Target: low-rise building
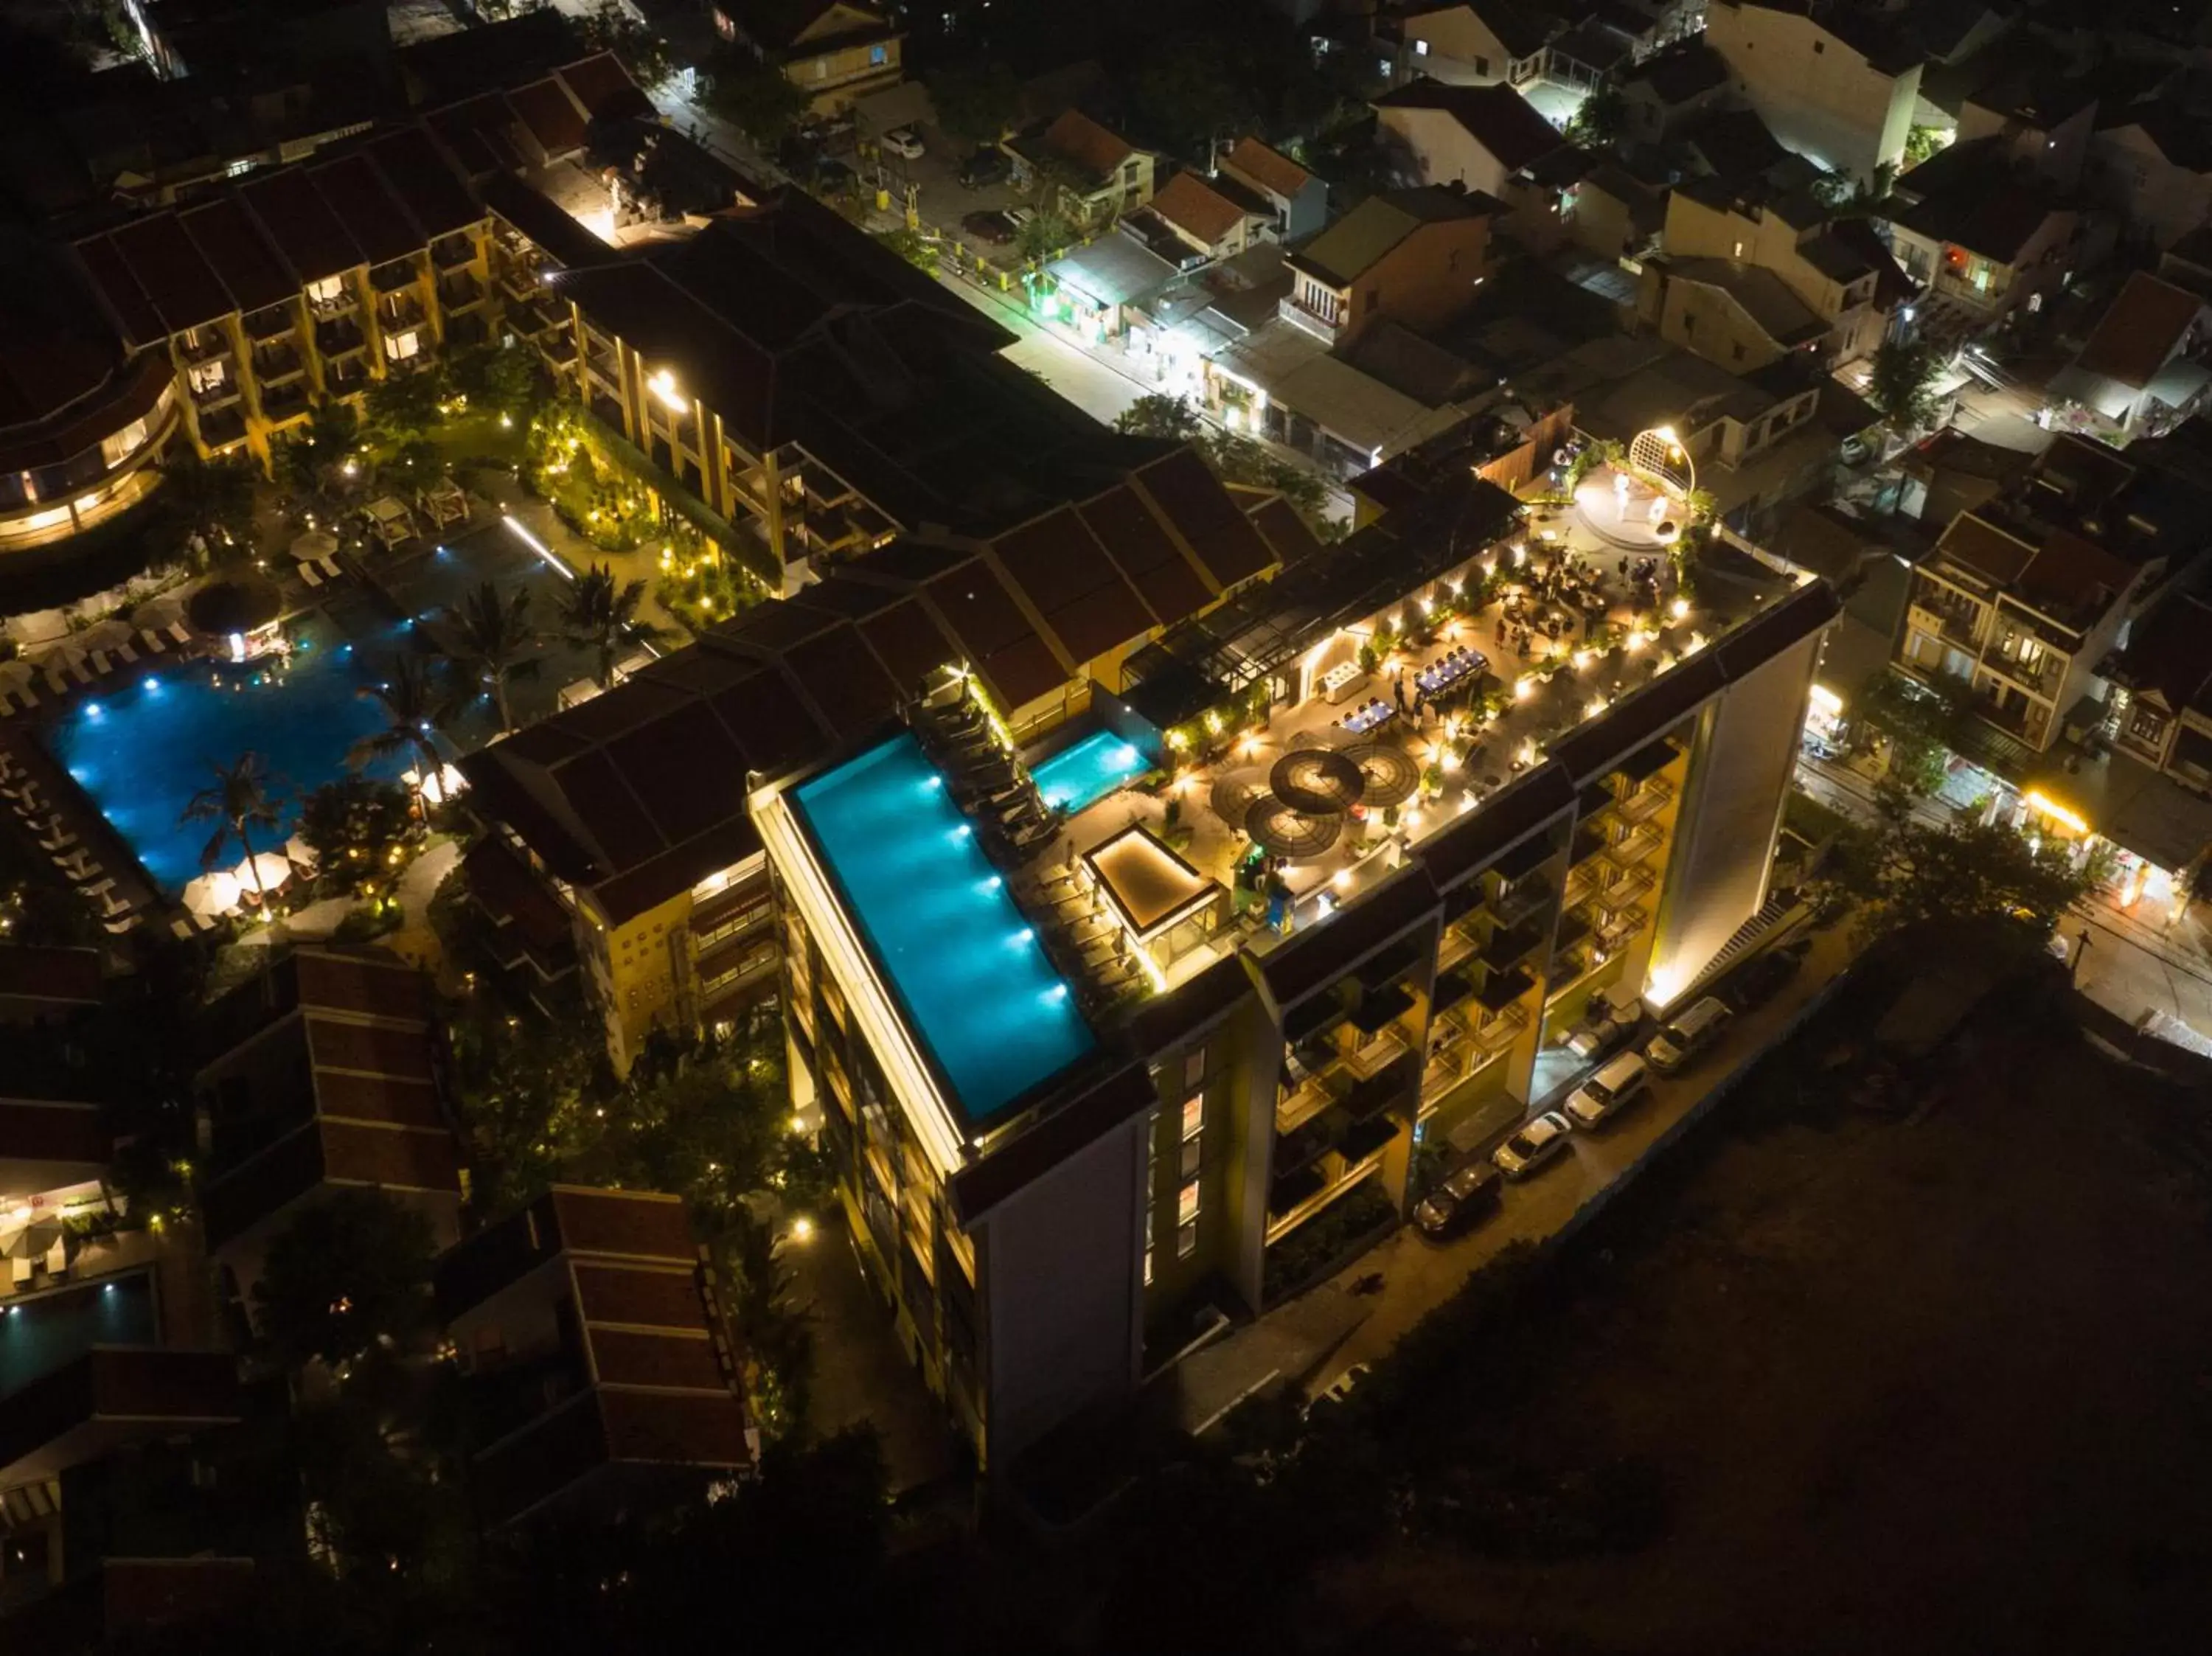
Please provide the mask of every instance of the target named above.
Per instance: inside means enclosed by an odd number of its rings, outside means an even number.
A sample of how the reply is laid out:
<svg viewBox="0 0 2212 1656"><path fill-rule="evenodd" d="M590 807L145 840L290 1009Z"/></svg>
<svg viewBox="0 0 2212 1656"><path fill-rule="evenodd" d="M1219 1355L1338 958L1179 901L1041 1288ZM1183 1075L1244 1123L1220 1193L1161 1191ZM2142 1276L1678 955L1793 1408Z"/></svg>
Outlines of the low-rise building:
<svg viewBox="0 0 2212 1656"><path fill-rule="evenodd" d="M287 953L208 1009L193 1089L211 1144L210 1166L199 1191L206 1247L223 1267L234 1296L249 1294L269 1242L301 1205L338 1187L379 1189L420 1214L438 1247L458 1239L462 1198L460 1156L443 1099L438 1030L431 1014L428 983L417 969L380 953L301 946Z"/></svg>
<svg viewBox="0 0 2212 1656"><path fill-rule="evenodd" d="M2181 592L2160 604L2131 628L2125 645L2100 665L2107 687L2098 728L2116 746L2198 791L2212 790L2212 604L2192 593Z"/></svg>
<svg viewBox="0 0 2212 1656"><path fill-rule="evenodd" d="M2164 250L2212 219L2212 144L2203 111L2172 99L2100 107L2085 171L2086 185L2104 203L2124 215L2132 237Z"/></svg>
<svg viewBox="0 0 2212 1656"><path fill-rule="evenodd" d="M1982 719L2031 755L2051 749L2084 699L2101 704L2100 670L2136 617L2160 591L2193 570L2201 559L2203 533L2212 526L2212 505L2202 493L2158 472L2142 470L2108 447L2081 438L2061 437L2013 487L1954 518L1917 569L1895 663L1911 676L1968 694Z"/></svg>
<svg viewBox="0 0 2212 1656"><path fill-rule="evenodd" d="M1258 236L1273 232L1276 216L1270 203L1249 192L1232 179L1206 179L1194 172L1176 173L1139 215L1148 213L1174 237L1207 263L1242 253Z"/></svg>
<svg viewBox="0 0 2212 1656"><path fill-rule="evenodd" d="M2137 434L2157 434L2178 424L2201 407L2212 373L2197 357L2212 328L2212 311L2203 295L2136 270L2127 280L2072 361L2051 379L2045 393L2057 422L2085 430L2106 441L2123 446Z"/></svg>
<svg viewBox="0 0 2212 1656"><path fill-rule="evenodd" d="M702 1498L710 1485L750 1471L758 1453L758 1435L747 1421L740 1386L740 1358L716 1277L677 1196L557 1185L525 1210L466 1239L439 1261L435 1282L437 1308L464 1374L469 1442L467 1476L478 1521L489 1529L587 1511L596 1520L648 1514L656 1507Z"/></svg>
<svg viewBox="0 0 2212 1656"><path fill-rule="evenodd" d="M1138 148L1080 110L1069 108L1044 126L1002 142L1000 147L1012 159L1013 182L1018 190L1045 190L1058 209L1079 227L1097 226L1135 210L1152 200L1155 191L1157 155Z"/></svg>
<svg viewBox="0 0 2212 1656"><path fill-rule="evenodd" d="M1454 86L1424 78L1386 93L1376 101L1380 141L1406 158L1405 170L1424 185L1456 186L1480 192L1505 204L1504 226L1516 240L1540 252L1565 240L1572 218L1577 189L1592 163L1510 85Z"/></svg>
<svg viewBox="0 0 2212 1656"><path fill-rule="evenodd" d="M819 115L842 114L858 99L898 84L902 78L902 31L886 10L850 0L800 0L790 5L771 0L713 0L714 29L723 40L753 52L762 61L777 66L792 83L808 95L813 112Z"/></svg>
<svg viewBox="0 0 2212 1656"><path fill-rule="evenodd" d="M1676 43L1620 71L1615 82L1623 106L1624 137L1639 143L1662 145L1698 115L1721 106L1730 94L1728 64L1699 37Z"/></svg>
<svg viewBox="0 0 2212 1656"><path fill-rule="evenodd" d="M1878 168L1901 161L1919 94L1923 56L1882 15L1825 0L1715 0L1706 8L1705 40L1728 66L1735 93L1749 105L1784 146L1826 168L1870 183Z"/></svg>
<svg viewBox="0 0 2212 1656"><path fill-rule="evenodd" d="M1379 62L1383 77L1397 84L1424 76L1450 85L1532 85L1545 74L1547 44L1562 26L1550 10L1514 0L1466 0L1463 3L1412 9L1398 16L1378 19L1385 54Z"/></svg>
<svg viewBox="0 0 2212 1656"><path fill-rule="evenodd" d="M1273 228L1277 239L1287 241L1300 240L1324 227L1328 209L1328 187L1326 183L1257 139L1247 136L1217 159L1217 172L1272 205L1275 216Z"/></svg>
<svg viewBox="0 0 2212 1656"><path fill-rule="evenodd" d="M1937 307L1952 310L1968 330L1990 325L2016 309L2035 313L2098 252L2079 205L2046 179L2014 162L2001 137L1954 143L1897 179L1895 207L1887 209L1891 249L1910 278L1926 288Z"/></svg>
<svg viewBox="0 0 2212 1656"><path fill-rule="evenodd" d="M1293 289L1281 302L1280 316L1328 346L1352 342L1369 324L1386 317L1414 327L1431 326L1449 319L1472 305L1477 288L1486 273L1492 221L1505 210L1497 198L1460 186L1388 191L1370 197L1318 237L1289 256Z"/></svg>

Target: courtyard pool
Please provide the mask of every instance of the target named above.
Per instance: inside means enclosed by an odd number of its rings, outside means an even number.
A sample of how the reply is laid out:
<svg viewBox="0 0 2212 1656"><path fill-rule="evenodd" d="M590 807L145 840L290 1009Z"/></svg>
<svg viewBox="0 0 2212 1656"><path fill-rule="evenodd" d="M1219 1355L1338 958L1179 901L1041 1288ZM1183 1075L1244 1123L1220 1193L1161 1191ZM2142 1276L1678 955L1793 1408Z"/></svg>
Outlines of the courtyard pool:
<svg viewBox="0 0 2212 1656"><path fill-rule="evenodd" d="M409 623L391 622L358 601L349 606L344 626L319 612L298 618L288 629L296 642L289 670L152 662L68 709L46 731L48 749L130 845L153 882L173 895L203 871L200 858L214 825L178 820L193 795L212 780L211 765L230 763L249 749L261 755L283 796L282 827L257 840L257 848L276 849L294 831L300 797L347 773L346 755L354 741L384 728L382 711L356 692L387 670L392 653L410 647ZM372 767L371 773L394 778L408 766L397 757ZM221 865L234 865L244 854L233 845L224 851Z"/></svg>
<svg viewBox="0 0 2212 1656"><path fill-rule="evenodd" d="M1073 816L1152 767L1153 761L1140 749L1110 730L1095 732L1036 766L1031 774L1046 804Z"/></svg>
<svg viewBox="0 0 2212 1656"><path fill-rule="evenodd" d="M1068 989L1030 931L914 735L894 737L794 790L795 802L872 955L957 1103L971 1124L980 1125L1091 1051L1096 1043Z"/></svg>
<svg viewBox="0 0 2212 1656"><path fill-rule="evenodd" d="M154 1344L159 1337L150 1277L143 1271L10 1301L0 1311L0 1396L8 1393L75 1360L95 1344L141 1345Z"/></svg>

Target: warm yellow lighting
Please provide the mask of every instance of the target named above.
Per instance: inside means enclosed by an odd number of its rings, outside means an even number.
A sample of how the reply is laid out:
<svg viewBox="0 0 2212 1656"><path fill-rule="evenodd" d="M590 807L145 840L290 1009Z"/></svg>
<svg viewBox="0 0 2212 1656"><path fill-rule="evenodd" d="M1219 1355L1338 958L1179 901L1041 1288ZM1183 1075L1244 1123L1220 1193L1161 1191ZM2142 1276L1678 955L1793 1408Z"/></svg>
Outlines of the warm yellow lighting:
<svg viewBox="0 0 2212 1656"><path fill-rule="evenodd" d="M1599 695L1591 698L1586 705L1586 717L1595 718L1604 712L1607 704L1604 696Z"/></svg>
<svg viewBox="0 0 2212 1656"><path fill-rule="evenodd" d="M2031 791L2023 796L2023 803L2030 809L2079 834L2085 834L2089 831L2087 823L2081 816L2053 801L2039 792Z"/></svg>
<svg viewBox="0 0 2212 1656"><path fill-rule="evenodd" d="M690 407L678 389L671 371L664 368L653 374L647 382L658 399L671 411L680 414L690 412Z"/></svg>
<svg viewBox="0 0 2212 1656"><path fill-rule="evenodd" d="M1332 877L1332 883L1335 889L1340 891L1348 889L1352 883L1352 875L1349 869L1338 870Z"/></svg>
<svg viewBox="0 0 2212 1656"><path fill-rule="evenodd" d="M1832 717L1839 716L1843 708L1842 698L1835 692L1822 684L1815 683L1810 688L1810 698L1813 703Z"/></svg>
<svg viewBox="0 0 2212 1656"><path fill-rule="evenodd" d="M794 1134L803 1134L807 1131L805 1119L802 1114L795 1113L789 1118L789 1130Z"/></svg>
<svg viewBox="0 0 2212 1656"><path fill-rule="evenodd" d="M814 1225L810 1218L802 1215L793 1219L790 1229L790 1234L793 1240L804 1243L809 1240L814 1234Z"/></svg>
<svg viewBox="0 0 2212 1656"><path fill-rule="evenodd" d="M1573 650L1571 657L1571 665L1577 670L1580 670L1588 666L1592 658L1593 652L1587 648Z"/></svg>
<svg viewBox="0 0 2212 1656"><path fill-rule="evenodd" d="M1515 681L1514 695L1516 701L1525 701L1534 694L1534 685L1532 676L1524 675Z"/></svg>
<svg viewBox="0 0 2212 1656"><path fill-rule="evenodd" d="M1686 616L1690 610L1690 603L1686 597L1678 597L1671 603L1669 613L1672 618L1677 622Z"/></svg>
<svg viewBox="0 0 2212 1656"><path fill-rule="evenodd" d="M1188 739L1185 734L1179 730L1174 730L1168 732L1167 739L1169 746L1179 751L1188 746Z"/></svg>

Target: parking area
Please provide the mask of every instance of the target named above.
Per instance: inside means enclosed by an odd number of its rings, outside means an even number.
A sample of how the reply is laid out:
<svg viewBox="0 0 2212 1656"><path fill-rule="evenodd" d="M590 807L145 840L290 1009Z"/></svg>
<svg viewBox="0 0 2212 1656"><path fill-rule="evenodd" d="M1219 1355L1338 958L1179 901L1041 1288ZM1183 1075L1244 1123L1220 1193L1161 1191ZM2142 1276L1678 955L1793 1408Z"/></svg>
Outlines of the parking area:
<svg viewBox="0 0 2212 1656"><path fill-rule="evenodd" d="M1571 1132L1564 1155L1504 1191L1500 1210L1462 1235L1438 1245L1407 1224L1322 1284L1186 1360L1173 1373L1178 1422L1191 1429L1210 1422L1246 1394L1288 1381L1317 1392L1354 1367L1381 1356L1430 1311L1450 1297L1471 1273L1514 1241L1541 1242L1565 1228L1581 1209L1596 1200L1718 1085L1757 1059L1849 963L1853 951L1844 927L1811 935L1802 969L1770 1000L1736 1016L1722 1039L1674 1077L1656 1075L1644 1101L1595 1131Z"/></svg>

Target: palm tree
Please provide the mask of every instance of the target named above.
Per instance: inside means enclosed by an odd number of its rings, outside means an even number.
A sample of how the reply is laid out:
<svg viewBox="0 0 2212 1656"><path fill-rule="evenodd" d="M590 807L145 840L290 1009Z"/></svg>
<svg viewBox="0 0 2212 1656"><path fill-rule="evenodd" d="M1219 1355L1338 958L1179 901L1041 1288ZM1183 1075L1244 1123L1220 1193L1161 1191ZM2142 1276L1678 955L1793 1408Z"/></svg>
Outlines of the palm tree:
<svg viewBox="0 0 2212 1656"><path fill-rule="evenodd" d="M253 831L276 829L281 825L283 797L271 789L274 781L260 753L247 749L228 766L208 761L216 781L195 793L179 816L179 822L214 821L217 827L200 855L203 870L211 871L222 858L227 843L234 840L249 861L256 856L250 839ZM265 905L267 894L257 864L253 868L256 889Z"/></svg>
<svg viewBox="0 0 2212 1656"><path fill-rule="evenodd" d="M537 676L541 662L531 653L539 640L527 622L530 591L521 587L503 601L495 583L485 581L459 607L442 610L440 616L451 636L443 640L444 653L494 698L502 733L514 730L507 687L512 679Z"/></svg>
<svg viewBox="0 0 2212 1656"><path fill-rule="evenodd" d="M380 682L362 687L356 693L362 699L375 702L386 714L387 727L354 742L347 755L347 765L356 771L378 760L401 755L412 759L417 779L414 788L417 814L427 820L422 795L428 778L439 772L444 761L434 743L435 727L449 721L458 709L459 697L436 682L428 664L419 657L404 654L394 657L391 677Z"/></svg>
<svg viewBox="0 0 2212 1656"><path fill-rule="evenodd" d="M590 565L569 586L560 612L561 635L567 645L595 652L597 681L603 689L612 688L617 662L632 640L653 643L668 635L667 630L639 619L638 612L647 591L647 583L640 579L620 585L609 565Z"/></svg>

